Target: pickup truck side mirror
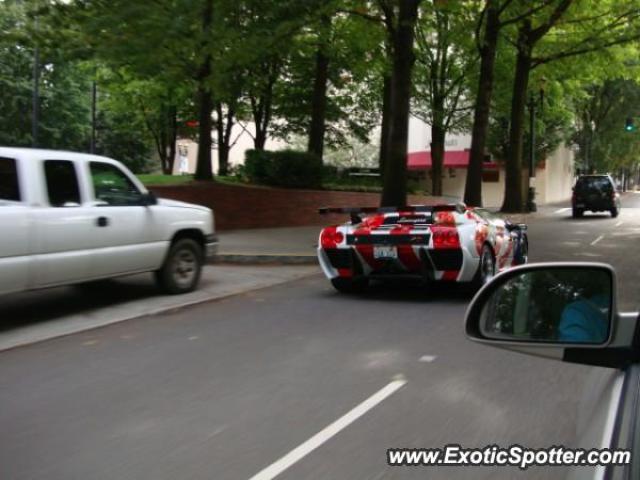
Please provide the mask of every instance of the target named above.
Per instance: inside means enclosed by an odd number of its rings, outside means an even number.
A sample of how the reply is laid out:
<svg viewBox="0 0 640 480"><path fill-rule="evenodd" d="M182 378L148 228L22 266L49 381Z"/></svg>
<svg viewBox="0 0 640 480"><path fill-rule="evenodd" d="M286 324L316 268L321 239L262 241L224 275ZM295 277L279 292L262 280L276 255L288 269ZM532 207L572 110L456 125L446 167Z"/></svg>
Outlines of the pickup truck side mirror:
<svg viewBox="0 0 640 480"><path fill-rule="evenodd" d="M142 194L141 193L140 203L141 205L146 206L156 205L158 203L157 198L153 192L147 192Z"/></svg>
<svg viewBox="0 0 640 480"><path fill-rule="evenodd" d="M469 306L465 320L467 336L474 341L524 353L578 363L617 368L623 368L639 357L634 342L638 313L618 314L615 305L615 272L609 265L596 263L542 263L525 265L508 270L498 275L478 292Z"/></svg>

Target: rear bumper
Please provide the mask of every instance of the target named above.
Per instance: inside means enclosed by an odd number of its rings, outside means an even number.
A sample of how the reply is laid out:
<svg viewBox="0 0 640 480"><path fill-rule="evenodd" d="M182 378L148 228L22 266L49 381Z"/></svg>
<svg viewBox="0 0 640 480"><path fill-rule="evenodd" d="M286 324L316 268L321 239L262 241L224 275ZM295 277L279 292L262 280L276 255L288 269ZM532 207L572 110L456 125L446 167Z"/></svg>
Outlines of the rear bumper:
<svg viewBox="0 0 640 480"><path fill-rule="evenodd" d="M605 211L620 207L619 201L607 200L592 201L584 200L577 200L572 203L572 208L577 209L593 211Z"/></svg>
<svg viewBox="0 0 640 480"><path fill-rule="evenodd" d="M478 262L473 262L472 254L463 248L448 248L436 249L422 246L415 248L409 245L399 245L399 258L382 260L367 258L354 247L342 248L318 249L318 256L321 267L328 278L345 277L361 277L386 279L391 278L413 278L431 281L435 280L456 281L470 281L475 271L472 266Z"/></svg>
<svg viewBox="0 0 640 480"><path fill-rule="evenodd" d="M217 255L219 245L219 241L217 235L213 234L205 236L205 258L210 259Z"/></svg>

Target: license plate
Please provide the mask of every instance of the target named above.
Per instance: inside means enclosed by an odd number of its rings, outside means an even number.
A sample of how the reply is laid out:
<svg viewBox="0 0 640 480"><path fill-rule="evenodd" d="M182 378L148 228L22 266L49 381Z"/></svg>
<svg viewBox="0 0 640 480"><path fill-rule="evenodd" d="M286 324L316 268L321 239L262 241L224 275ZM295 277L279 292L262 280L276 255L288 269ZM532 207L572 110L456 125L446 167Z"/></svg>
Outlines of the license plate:
<svg viewBox="0 0 640 480"><path fill-rule="evenodd" d="M397 259L398 257L397 248L394 246L375 246L373 251L375 259Z"/></svg>

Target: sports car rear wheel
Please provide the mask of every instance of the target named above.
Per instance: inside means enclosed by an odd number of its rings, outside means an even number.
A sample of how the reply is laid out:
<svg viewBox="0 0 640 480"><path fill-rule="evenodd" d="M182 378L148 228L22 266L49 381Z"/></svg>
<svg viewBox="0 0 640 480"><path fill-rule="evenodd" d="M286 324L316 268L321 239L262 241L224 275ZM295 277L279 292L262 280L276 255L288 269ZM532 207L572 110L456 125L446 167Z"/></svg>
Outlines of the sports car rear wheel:
<svg viewBox="0 0 640 480"><path fill-rule="evenodd" d="M485 244L482 249L478 269L473 281L473 285L478 289L490 281L495 275L495 258L491 248Z"/></svg>
<svg viewBox="0 0 640 480"><path fill-rule="evenodd" d="M583 210L577 208L573 208L572 211L572 217L575 218L579 218L583 216Z"/></svg>
<svg viewBox="0 0 640 480"><path fill-rule="evenodd" d="M356 279L339 277L331 279L331 283L335 289L342 293L354 294L355 293L360 293L364 291L368 285L367 279L362 278Z"/></svg>

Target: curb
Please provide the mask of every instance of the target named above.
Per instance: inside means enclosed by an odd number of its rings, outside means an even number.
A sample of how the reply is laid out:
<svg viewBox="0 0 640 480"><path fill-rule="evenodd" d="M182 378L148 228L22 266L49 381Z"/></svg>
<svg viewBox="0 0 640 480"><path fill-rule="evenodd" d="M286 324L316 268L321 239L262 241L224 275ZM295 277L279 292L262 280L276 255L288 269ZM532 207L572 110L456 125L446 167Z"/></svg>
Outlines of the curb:
<svg viewBox="0 0 640 480"><path fill-rule="evenodd" d="M100 323L78 326L38 335L33 335L21 338L11 341L7 341L0 338L0 353L2 353L24 347L52 340L102 329L133 320L143 319L163 314L176 312L189 307L210 303L215 303L230 298L296 281L306 277L317 273L317 272L297 276L293 278L280 279L272 283L234 290L215 295L189 299L169 306L158 306L143 313L125 314Z"/></svg>
<svg viewBox="0 0 640 480"><path fill-rule="evenodd" d="M291 254L250 254L232 253L230 254L217 254L210 263L219 264L266 264L297 265L314 265L318 263L317 255Z"/></svg>

